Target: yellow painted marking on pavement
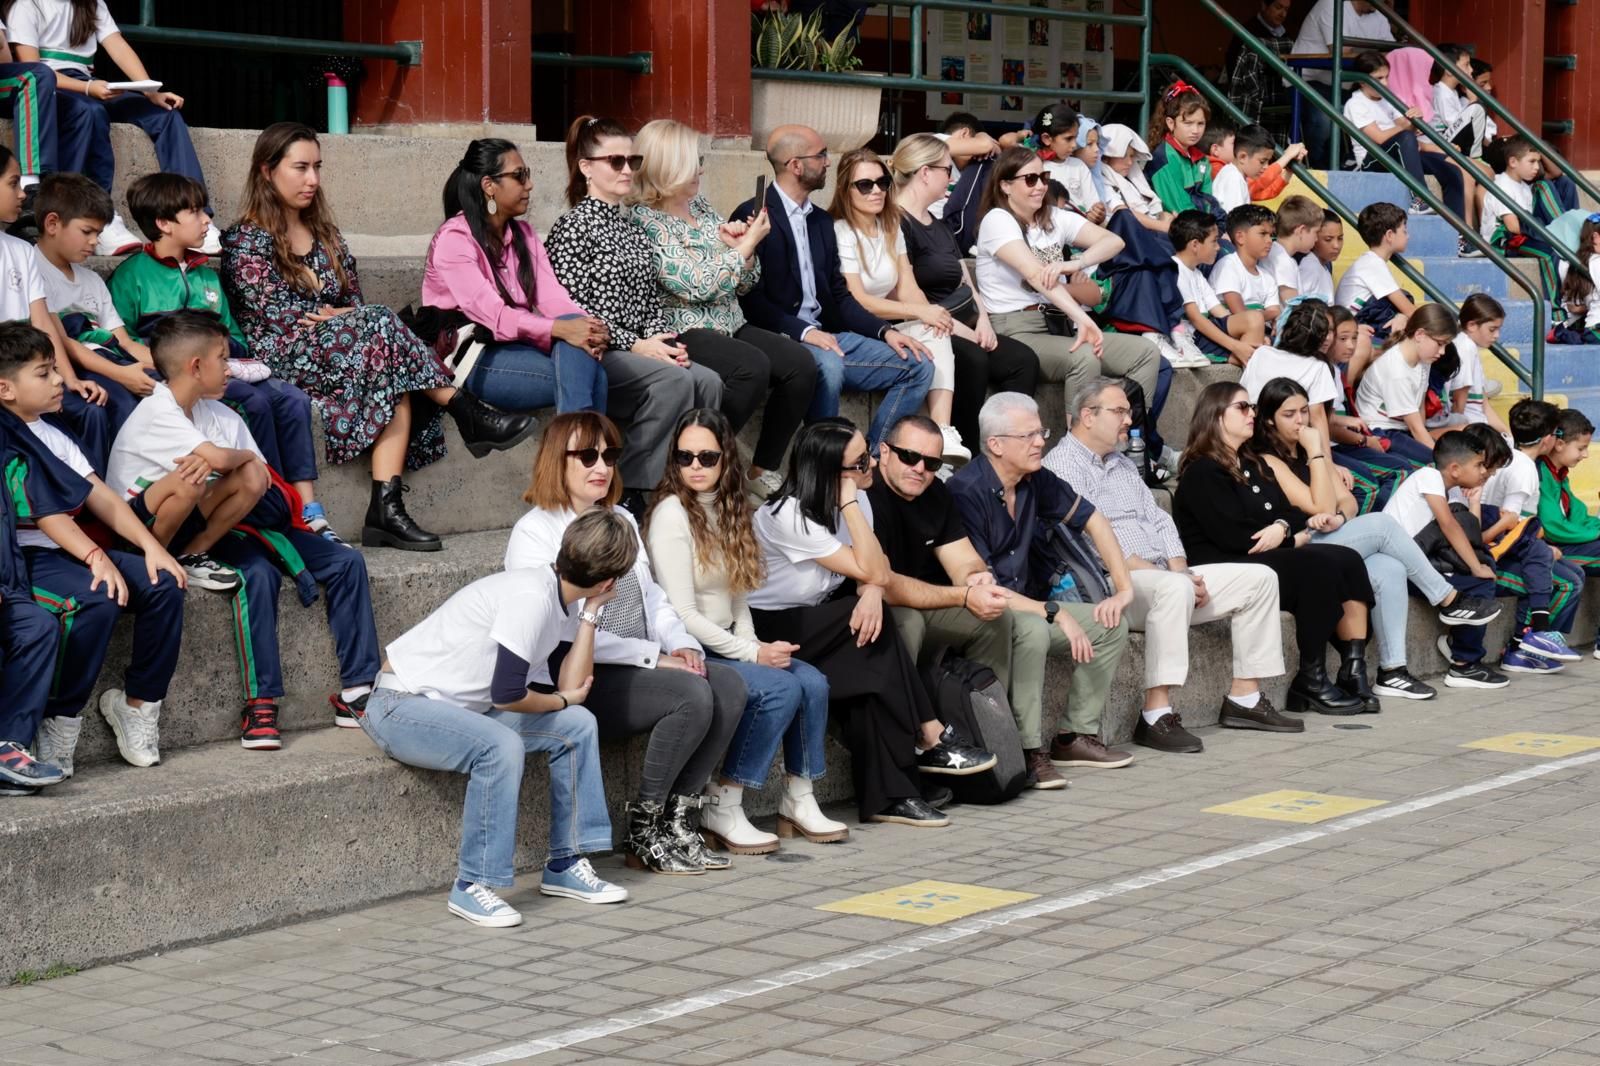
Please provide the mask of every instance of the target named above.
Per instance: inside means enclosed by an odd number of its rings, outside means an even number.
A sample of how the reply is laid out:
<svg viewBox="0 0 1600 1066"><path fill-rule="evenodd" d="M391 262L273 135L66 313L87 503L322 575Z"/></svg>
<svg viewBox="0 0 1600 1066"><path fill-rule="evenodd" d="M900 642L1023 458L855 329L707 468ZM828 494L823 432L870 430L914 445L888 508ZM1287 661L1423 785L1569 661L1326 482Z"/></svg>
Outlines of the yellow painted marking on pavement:
<svg viewBox="0 0 1600 1066"><path fill-rule="evenodd" d="M1384 801L1291 790L1278 790L1206 808L1204 812L1300 823L1314 823L1383 805Z"/></svg>
<svg viewBox="0 0 1600 1066"><path fill-rule="evenodd" d="M1600 737L1536 733L1512 733L1463 744L1462 747L1539 757L1561 757L1600 748Z"/></svg>
<svg viewBox="0 0 1600 1066"><path fill-rule="evenodd" d="M819 906L819 910L855 914L925 925L937 925L985 911L1038 898L1036 894L1001 890L972 885L926 880L888 889L856 896Z"/></svg>

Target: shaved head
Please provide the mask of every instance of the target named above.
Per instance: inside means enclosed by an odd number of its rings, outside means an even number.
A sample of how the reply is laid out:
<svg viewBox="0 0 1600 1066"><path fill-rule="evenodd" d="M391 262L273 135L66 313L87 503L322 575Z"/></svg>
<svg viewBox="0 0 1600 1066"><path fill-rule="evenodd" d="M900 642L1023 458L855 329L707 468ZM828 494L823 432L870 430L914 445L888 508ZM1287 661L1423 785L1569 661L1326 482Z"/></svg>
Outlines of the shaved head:
<svg viewBox="0 0 1600 1066"><path fill-rule="evenodd" d="M781 169L792 157L816 154L825 146L821 136L808 126L790 124L774 128L767 141L766 154L775 169Z"/></svg>

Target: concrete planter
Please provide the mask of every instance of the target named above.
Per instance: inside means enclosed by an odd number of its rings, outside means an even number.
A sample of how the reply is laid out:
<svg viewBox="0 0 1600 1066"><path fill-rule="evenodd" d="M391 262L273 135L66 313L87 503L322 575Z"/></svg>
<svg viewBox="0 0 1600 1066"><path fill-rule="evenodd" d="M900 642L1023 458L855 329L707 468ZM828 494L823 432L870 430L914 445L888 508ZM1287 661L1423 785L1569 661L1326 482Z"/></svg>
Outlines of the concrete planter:
<svg viewBox="0 0 1600 1066"><path fill-rule="evenodd" d="M862 147L874 137L878 129L882 89L856 86L802 83L755 78L752 83L752 147L762 150L772 129L785 124L802 124L818 130L831 153L839 154Z"/></svg>

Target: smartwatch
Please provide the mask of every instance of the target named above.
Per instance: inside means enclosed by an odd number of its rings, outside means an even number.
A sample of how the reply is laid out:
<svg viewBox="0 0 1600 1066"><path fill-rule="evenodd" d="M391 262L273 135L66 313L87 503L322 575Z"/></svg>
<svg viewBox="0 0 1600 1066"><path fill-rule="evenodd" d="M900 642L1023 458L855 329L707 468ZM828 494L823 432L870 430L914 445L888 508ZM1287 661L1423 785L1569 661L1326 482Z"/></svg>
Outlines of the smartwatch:
<svg viewBox="0 0 1600 1066"><path fill-rule="evenodd" d="M1060 610L1060 604L1055 601L1046 601L1044 608L1044 615L1048 624L1053 624Z"/></svg>

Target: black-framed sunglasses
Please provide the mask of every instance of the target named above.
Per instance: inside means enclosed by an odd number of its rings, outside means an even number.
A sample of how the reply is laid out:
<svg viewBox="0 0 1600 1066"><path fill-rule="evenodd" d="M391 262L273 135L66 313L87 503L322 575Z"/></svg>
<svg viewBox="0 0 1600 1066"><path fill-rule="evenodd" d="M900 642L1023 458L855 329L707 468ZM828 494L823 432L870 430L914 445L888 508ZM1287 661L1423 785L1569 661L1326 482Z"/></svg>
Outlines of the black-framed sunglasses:
<svg viewBox="0 0 1600 1066"><path fill-rule="evenodd" d="M851 186L861 195L868 195L875 189L885 192L889 191L893 183L891 178L886 175L876 179L861 179L850 182Z"/></svg>
<svg viewBox="0 0 1600 1066"><path fill-rule="evenodd" d="M928 164L925 169L943 171L947 176L953 173L953 165L944 165Z"/></svg>
<svg viewBox="0 0 1600 1066"><path fill-rule="evenodd" d="M690 468L697 460L702 468L709 469L720 464L723 456L723 452L711 450L693 451L679 449L673 452L674 460L679 467Z"/></svg>
<svg viewBox="0 0 1600 1066"><path fill-rule="evenodd" d="M841 471L853 471L857 473L864 474L870 471L872 462L870 453L864 452L856 462L852 463L846 463L841 467Z"/></svg>
<svg viewBox="0 0 1600 1066"><path fill-rule="evenodd" d="M530 183L531 177L531 168L524 166L516 169L489 175L492 179L497 181L506 178L514 178L519 184L526 185Z"/></svg>
<svg viewBox="0 0 1600 1066"><path fill-rule="evenodd" d="M941 469L944 464L942 457L922 453L885 442L885 446L889 448L898 458L905 465L914 467L920 463L929 474L934 473Z"/></svg>
<svg viewBox="0 0 1600 1066"><path fill-rule="evenodd" d="M1042 182L1048 181L1047 176L1041 173L1031 173L1027 174L1018 174L1013 176L1012 180L1023 182L1027 188L1033 188L1037 186Z"/></svg>
<svg viewBox="0 0 1600 1066"><path fill-rule="evenodd" d="M617 154L612 155L584 157L589 161L602 161L606 163L615 171L620 173L625 166L635 172L641 169L644 157L640 155L625 155Z"/></svg>
<svg viewBox="0 0 1600 1066"><path fill-rule="evenodd" d="M1256 405L1248 401L1242 400L1233 402L1227 405L1227 408L1237 410L1243 414L1254 414L1256 410Z"/></svg>
<svg viewBox="0 0 1600 1066"><path fill-rule="evenodd" d="M586 468L592 468L599 462L603 462L607 467L615 468L623 452L619 445L602 449L594 447L578 449L568 449L565 454L570 458L575 458Z"/></svg>

